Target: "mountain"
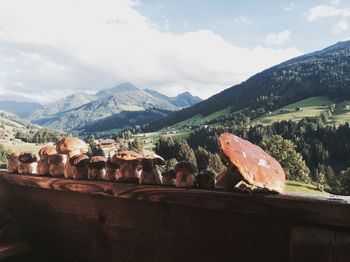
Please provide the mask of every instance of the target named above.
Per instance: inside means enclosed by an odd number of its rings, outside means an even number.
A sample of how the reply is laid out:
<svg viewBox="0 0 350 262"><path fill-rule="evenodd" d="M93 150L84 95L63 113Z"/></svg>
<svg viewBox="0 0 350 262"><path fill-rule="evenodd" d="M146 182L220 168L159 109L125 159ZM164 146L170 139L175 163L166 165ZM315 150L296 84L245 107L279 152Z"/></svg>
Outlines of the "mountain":
<svg viewBox="0 0 350 262"><path fill-rule="evenodd" d="M46 117L61 112L67 111L78 107L83 105L96 99L95 95L87 94L88 93L79 92L58 100L54 102L47 104L36 110L31 113L27 118L29 120L34 120Z"/></svg>
<svg viewBox="0 0 350 262"><path fill-rule="evenodd" d="M170 126L188 119L200 116L204 117L212 115L221 110L231 112L236 112L240 110L246 110L248 115L251 119L257 117L265 112L271 111L307 98L318 96L322 96L327 97L335 102L350 99L350 41L344 41L331 46L319 51L304 55L287 61L263 71L251 77L247 80L237 85L231 87L193 106L174 113L149 125L148 131L157 130L164 127Z"/></svg>
<svg viewBox="0 0 350 262"><path fill-rule="evenodd" d="M155 97L157 97L166 101L167 101L172 104L179 108L184 108L189 107L202 101L202 99L196 96L193 96L191 93L187 92L182 93L174 97L169 97L154 90L148 89L144 89L144 91Z"/></svg>
<svg viewBox="0 0 350 262"><path fill-rule="evenodd" d="M99 98L101 98L116 95L122 93L128 93L136 91L136 92L140 91L140 89L130 83L123 83L115 87L108 89L102 90L96 93L96 97Z"/></svg>
<svg viewBox="0 0 350 262"><path fill-rule="evenodd" d="M0 110L0 140L7 141L11 140L10 139L14 140L16 132L21 132L25 133L30 132L36 132L41 128L30 123L20 119L15 115L4 111Z"/></svg>
<svg viewBox="0 0 350 262"><path fill-rule="evenodd" d="M92 132L99 130L100 131L112 129L119 129L135 125L140 125L148 123L161 118L172 112L181 109L169 101L168 97L163 98L159 96L153 95L146 91L138 88L130 83L124 83L115 87L100 91L94 95L90 95L83 93L77 93L49 104L45 106L42 110L38 110L31 115L30 119L33 123L50 127L56 129L67 131ZM178 105L183 96L183 106L187 103L193 103L194 98L189 93L176 97Z"/></svg>
<svg viewBox="0 0 350 262"><path fill-rule="evenodd" d="M42 109L44 107L40 104L35 102L21 102L9 100L1 100L0 103L0 110L2 110L16 115L21 118L25 118L29 116L33 111Z"/></svg>

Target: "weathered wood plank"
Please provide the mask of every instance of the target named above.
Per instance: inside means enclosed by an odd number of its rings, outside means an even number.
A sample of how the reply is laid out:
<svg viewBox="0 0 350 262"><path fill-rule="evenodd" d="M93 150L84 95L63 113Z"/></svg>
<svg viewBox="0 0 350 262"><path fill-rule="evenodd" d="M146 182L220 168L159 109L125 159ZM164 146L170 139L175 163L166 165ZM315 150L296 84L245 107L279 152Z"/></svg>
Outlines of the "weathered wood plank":
<svg viewBox="0 0 350 262"><path fill-rule="evenodd" d="M306 222L316 224L338 226L350 228L350 209L349 198L345 197L312 197L293 195L273 195L238 193L239 192L226 192L179 188L159 186L148 186L106 182L102 181L70 180L58 178L19 175L2 173L0 177L4 182L9 184L64 191L70 191L95 195L100 195L125 199L130 199L195 207L218 210L224 210L239 214L245 214L256 215L268 213L272 217L280 218L288 215L296 221Z"/></svg>
<svg viewBox="0 0 350 262"><path fill-rule="evenodd" d="M31 250L29 243L25 242L20 242L16 241L6 242L2 241L0 244L0 260L2 260L9 257L14 256L27 252Z"/></svg>
<svg viewBox="0 0 350 262"><path fill-rule="evenodd" d="M268 213L256 216L248 214L236 214L227 210L217 210L168 204L161 202L141 201L134 199L125 199L58 190L51 190L1 183L0 187L8 188L7 201L9 206L13 207L16 217L24 235L31 243L35 252L35 261L162 261L230 261L234 258L238 261L260 261L266 258L270 261L289 261L289 233L294 221L286 215L282 220L271 217Z"/></svg>
<svg viewBox="0 0 350 262"><path fill-rule="evenodd" d="M308 262L312 261L325 262L334 262L338 260L336 260L335 239L335 234L334 230L330 229L317 228L313 227L301 226L292 228L291 239L291 253L290 262Z"/></svg>
<svg viewBox="0 0 350 262"><path fill-rule="evenodd" d="M291 243L290 262L307 262L311 261L326 262L348 262L350 259L350 232L340 228L324 227L315 227L311 225L306 226L297 226L292 229L291 238Z"/></svg>
<svg viewBox="0 0 350 262"><path fill-rule="evenodd" d="M318 250L322 249L321 261L332 261L335 255L339 261L347 261L349 237L346 231L350 231L350 206L347 198L309 197L294 195L271 195L186 189L158 186L147 186L96 181L79 181L56 178L18 175L2 173L0 177L0 201L12 208L24 234L31 241L36 261L97 261L106 260L127 261L202 261L231 261L233 257L238 261L298 261L305 258L319 258ZM315 226L317 230L310 232Z"/></svg>

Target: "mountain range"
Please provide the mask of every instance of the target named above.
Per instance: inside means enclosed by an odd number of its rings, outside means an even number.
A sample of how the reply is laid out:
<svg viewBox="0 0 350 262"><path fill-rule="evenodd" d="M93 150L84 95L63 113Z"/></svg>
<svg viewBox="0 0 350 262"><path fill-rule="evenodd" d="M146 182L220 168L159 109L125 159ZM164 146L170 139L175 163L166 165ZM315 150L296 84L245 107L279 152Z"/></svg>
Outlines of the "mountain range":
<svg viewBox="0 0 350 262"><path fill-rule="evenodd" d="M37 103L27 102L0 101L0 109L14 114L35 124L49 127L60 130L82 134L98 131L104 131L124 128L135 125L142 125L156 120L165 116L171 112L187 107L202 101L199 97L192 96L189 92L182 93L175 97L169 97L154 90L148 89L143 90L130 83L124 83L112 88L102 90L94 94L90 94L82 92L76 93L45 105L41 105Z"/></svg>
<svg viewBox="0 0 350 262"><path fill-rule="evenodd" d="M150 124L147 131L153 131L192 119L207 119L213 116L220 116L220 112L228 112L232 114L245 111L246 115L251 119L258 117L263 114L302 100L312 97L321 96L328 98L336 103L341 101L350 100L350 41L343 41L319 51L297 57L265 70L251 77L245 81L237 85L231 87L203 101L185 109L173 113L165 117Z"/></svg>

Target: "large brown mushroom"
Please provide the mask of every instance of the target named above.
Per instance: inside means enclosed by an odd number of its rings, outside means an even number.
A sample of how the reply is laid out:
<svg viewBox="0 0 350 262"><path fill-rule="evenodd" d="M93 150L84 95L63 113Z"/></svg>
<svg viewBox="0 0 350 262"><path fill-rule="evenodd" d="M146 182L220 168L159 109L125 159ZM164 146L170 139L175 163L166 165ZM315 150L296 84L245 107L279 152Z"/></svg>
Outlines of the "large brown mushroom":
<svg viewBox="0 0 350 262"><path fill-rule="evenodd" d="M159 155L153 154L151 155L145 156L141 161L142 170L140 178L140 184L161 184L161 173L157 166L160 165L165 165L165 160L161 157Z"/></svg>
<svg viewBox="0 0 350 262"><path fill-rule="evenodd" d="M186 161L181 161L175 165L174 169L176 173L176 187L192 187L196 186L196 176L198 171L195 165L190 162Z"/></svg>
<svg viewBox="0 0 350 262"><path fill-rule="evenodd" d="M120 171L117 175L116 180L120 182L125 182L138 183L140 174L139 169L138 171L139 162L142 157L142 155L133 151L121 151L116 154L112 157L111 161L115 163L120 163Z"/></svg>
<svg viewBox="0 0 350 262"><path fill-rule="evenodd" d="M106 163L107 159L105 157L101 156L94 156L90 158L88 164L89 168L88 169L88 179L91 180L104 179L106 175Z"/></svg>
<svg viewBox="0 0 350 262"><path fill-rule="evenodd" d="M68 158L70 158L77 155L86 154L88 151L88 145L82 140L78 138L74 137L65 137L58 142L56 148L57 152L59 153L68 155Z"/></svg>
<svg viewBox="0 0 350 262"><path fill-rule="evenodd" d="M21 152L18 158L19 160L18 173L21 174L37 174L37 161L39 160L39 156L37 153L27 152Z"/></svg>
<svg viewBox="0 0 350 262"><path fill-rule="evenodd" d="M18 173L19 160L18 159L19 154L15 153L12 153L10 156L10 157L7 169L8 173Z"/></svg>
<svg viewBox="0 0 350 262"><path fill-rule="evenodd" d="M67 155L69 160L73 157L76 156L86 154L88 151L88 145L82 140L78 138L74 137L65 137L57 143L56 149L58 153L65 154ZM65 178L72 179L75 177L76 167L72 166L71 161L67 161L65 168L65 175L64 173Z"/></svg>
<svg viewBox="0 0 350 262"><path fill-rule="evenodd" d="M49 169L49 174L54 177L60 177L64 176L65 168L67 161L67 155L57 153L49 156L48 162L50 166Z"/></svg>
<svg viewBox="0 0 350 262"><path fill-rule="evenodd" d="M228 133L224 133L219 138L219 145L222 161L227 166L227 171L220 174L217 178L217 185L228 189L234 187L238 182L243 181L248 185L252 187L274 192L283 193L285 185L285 174L280 164L271 156L259 147L237 136Z"/></svg>
<svg viewBox="0 0 350 262"><path fill-rule="evenodd" d="M52 146L46 146L42 148L41 148L38 153L40 158L37 165L37 174L40 175L45 175L49 174L49 167L50 169L49 160L49 156L57 153L56 150L56 148Z"/></svg>

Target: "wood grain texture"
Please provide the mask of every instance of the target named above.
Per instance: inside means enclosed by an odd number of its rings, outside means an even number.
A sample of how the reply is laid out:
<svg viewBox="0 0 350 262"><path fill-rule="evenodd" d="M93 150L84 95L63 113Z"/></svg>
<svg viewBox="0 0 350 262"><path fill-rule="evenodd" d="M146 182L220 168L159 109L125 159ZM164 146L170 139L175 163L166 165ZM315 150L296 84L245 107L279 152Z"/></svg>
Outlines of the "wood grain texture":
<svg viewBox="0 0 350 262"><path fill-rule="evenodd" d="M72 180L57 178L12 174L7 174L3 172L0 177L5 182L10 184L63 191L70 191L95 195L100 195L125 199L130 199L195 207L218 210L225 210L239 214L249 214L251 215L268 213L272 216L279 218L287 215L292 217L296 220L315 224L339 226L350 228L350 198L338 196L334 197L319 197L295 195L277 195L253 194L238 192L228 192L178 188L161 186L150 186L100 181Z"/></svg>
<svg viewBox="0 0 350 262"><path fill-rule="evenodd" d="M310 258L319 258L323 261L335 261L334 256L340 261L349 261L350 204L347 198L308 197L293 195L271 195L213 191L156 186L148 186L97 181L71 180L60 178L42 177L0 173L0 203L11 209L24 236L32 244L34 261L170 261L278 261L314 261L304 259L306 254Z"/></svg>
<svg viewBox="0 0 350 262"><path fill-rule="evenodd" d="M350 231L338 228L325 227L325 228L310 225L306 226L297 226L292 229L291 238L291 245L290 262L307 262L311 261L326 262L346 262L350 261Z"/></svg>
<svg viewBox="0 0 350 262"><path fill-rule="evenodd" d="M6 242L2 241L0 244L0 260L2 260L9 257L16 256L23 253L28 252L32 249L31 248L30 245L26 242L14 242L16 241Z"/></svg>
<svg viewBox="0 0 350 262"><path fill-rule="evenodd" d="M158 262L187 261L232 261L233 256L237 261L261 261L261 258L269 258L269 261L289 261L289 232L294 220L286 217L282 220L271 217L268 213L255 216L248 214L236 214L226 210L220 211L209 209L176 205L159 202L141 201L134 199L124 199L66 191L54 190L49 190L11 184L0 184L0 189L5 186L8 191L7 202L12 208L25 238L29 240L35 253L35 261L154 261Z"/></svg>

